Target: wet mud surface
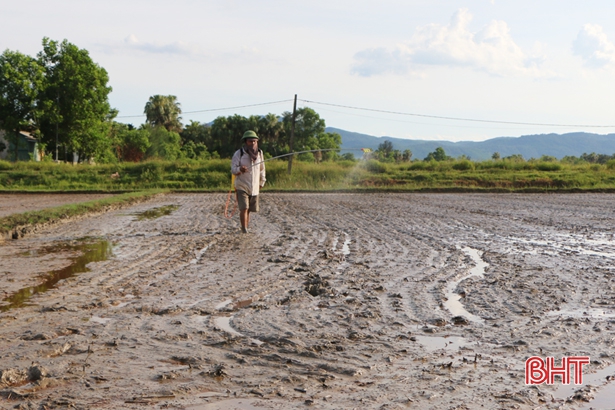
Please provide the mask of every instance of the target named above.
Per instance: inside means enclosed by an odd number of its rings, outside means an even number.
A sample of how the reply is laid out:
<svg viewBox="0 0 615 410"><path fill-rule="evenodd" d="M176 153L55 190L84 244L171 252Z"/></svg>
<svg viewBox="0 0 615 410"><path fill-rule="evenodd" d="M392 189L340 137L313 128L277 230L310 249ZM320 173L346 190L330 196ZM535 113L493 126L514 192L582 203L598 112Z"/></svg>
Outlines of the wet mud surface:
<svg viewBox="0 0 615 410"><path fill-rule="evenodd" d="M0 218L15 213L20 213L41 210L47 208L55 207L74 203L91 201L106 198L114 195L112 194L22 194L0 193Z"/></svg>
<svg viewBox="0 0 615 410"><path fill-rule="evenodd" d="M239 233L238 220L223 217L225 194L168 195L124 209L69 222L0 246L0 409L78 408L279 409L295 408L548 409L615 408L615 227L614 194L531 195L443 194L263 194L260 214L253 214L249 234ZM591 356L591 364L584 368L584 386L525 385L524 363L528 357ZM104 255L85 263L85 268L16 304L9 299L22 290L41 284L54 272L74 266L88 251L81 244L111 248ZM138 217L150 211L157 217Z"/></svg>

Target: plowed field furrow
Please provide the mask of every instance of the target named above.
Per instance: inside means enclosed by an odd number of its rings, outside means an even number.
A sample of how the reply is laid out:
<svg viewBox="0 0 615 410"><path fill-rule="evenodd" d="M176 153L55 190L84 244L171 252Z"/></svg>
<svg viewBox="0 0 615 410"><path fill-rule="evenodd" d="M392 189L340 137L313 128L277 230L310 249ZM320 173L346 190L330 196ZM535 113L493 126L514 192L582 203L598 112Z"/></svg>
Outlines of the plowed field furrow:
<svg viewBox="0 0 615 410"><path fill-rule="evenodd" d="M615 212L611 206L615 195L369 194L291 194L263 192L260 213L252 214L249 234L240 234L238 216L223 217L226 194L171 194L125 209L62 224L0 247L0 290L10 295L37 281L40 274L69 265L76 252L55 251L45 255L36 252L65 243L100 240L113 242L113 257L87 265L89 269L28 300L25 305L0 312L0 408L10 393L10 407L141 408L183 408L231 398L246 400L255 408L300 408L308 404L321 409L356 408L550 408L573 409L582 406L579 398L551 400L559 385L526 386L523 365L529 356L591 355L592 362L586 374L613 367L615 304ZM487 265L483 274L462 280L456 287L462 309L481 321L465 321L447 309L448 285L469 275L476 264L465 249L475 249ZM178 207L166 215L140 220L142 213L171 205ZM38 381L27 380L32 366L42 366L45 375ZM604 379L593 395L607 393L612 381Z"/></svg>

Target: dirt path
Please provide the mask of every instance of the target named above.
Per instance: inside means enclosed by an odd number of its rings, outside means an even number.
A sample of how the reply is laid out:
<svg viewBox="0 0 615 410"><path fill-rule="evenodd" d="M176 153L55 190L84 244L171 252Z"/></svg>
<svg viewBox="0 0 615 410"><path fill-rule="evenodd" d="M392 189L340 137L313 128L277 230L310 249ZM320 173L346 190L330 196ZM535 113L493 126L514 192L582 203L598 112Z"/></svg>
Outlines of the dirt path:
<svg viewBox="0 0 615 410"><path fill-rule="evenodd" d="M86 243L93 255L111 246L111 258L87 265L90 270L61 280L50 289L0 306L0 408L54 408L72 405L76 408L218 408L263 409L312 408L530 409L581 408L590 397L612 404L614 384L605 378L614 374L615 304L613 265L615 253L614 195L262 194L262 212L253 216L251 234L239 235L237 218L226 220L222 214L225 194L169 195L123 210L65 224L0 247L0 289L9 295L40 282L39 275L75 264ZM560 358L567 355L588 355L593 360L584 373L594 386L566 403L575 389L560 385L525 386L524 363L529 356ZM140 220L134 213L169 205L180 206L168 216Z"/></svg>

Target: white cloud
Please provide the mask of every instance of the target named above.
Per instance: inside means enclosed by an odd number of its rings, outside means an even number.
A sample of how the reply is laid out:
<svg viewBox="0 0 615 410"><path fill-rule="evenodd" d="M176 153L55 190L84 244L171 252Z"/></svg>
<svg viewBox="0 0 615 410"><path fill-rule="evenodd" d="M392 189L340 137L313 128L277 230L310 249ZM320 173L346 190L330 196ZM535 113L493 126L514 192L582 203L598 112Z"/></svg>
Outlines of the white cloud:
<svg viewBox="0 0 615 410"><path fill-rule="evenodd" d="M125 45L134 50L137 50L149 53L160 54L190 55L194 54L197 50L185 43L180 41L172 42L174 43L162 44L141 42L133 33L124 40Z"/></svg>
<svg viewBox="0 0 615 410"><path fill-rule="evenodd" d="M205 61L216 64L225 63L233 64L244 63L248 60L252 63L258 63L264 60L273 63L279 62L278 60L267 57L260 49L253 46L243 45L236 46L235 49L225 49L205 48L198 44L181 41L176 41L167 43L151 42L142 41L132 33L121 42L98 44L98 48L105 53L110 54L123 53L138 54L136 52L152 55L171 55L177 57L184 57L189 60L198 61Z"/></svg>
<svg viewBox="0 0 615 410"><path fill-rule="evenodd" d="M410 40L391 49L379 48L364 50L355 54L356 62L352 69L354 73L364 76L368 76L390 72L398 74L415 72L429 66L468 67L495 75L506 76L525 76L538 77L546 75L537 67L543 58L539 56L528 56L514 41L510 35L508 25L503 21L493 21L478 32L474 33L469 30L468 26L473 16L466 9L462 9L454 14L449 25L431 24L418 28Z"/></svg>
<svg viewBox="0 0 615 410"><path fill-rule="evenodd" d="M615 64L615 45L608 39L601 26L596 24L585 24L578 34L573 44L573 53L581 57L587 66L594 68L602 68Z"/></svg>

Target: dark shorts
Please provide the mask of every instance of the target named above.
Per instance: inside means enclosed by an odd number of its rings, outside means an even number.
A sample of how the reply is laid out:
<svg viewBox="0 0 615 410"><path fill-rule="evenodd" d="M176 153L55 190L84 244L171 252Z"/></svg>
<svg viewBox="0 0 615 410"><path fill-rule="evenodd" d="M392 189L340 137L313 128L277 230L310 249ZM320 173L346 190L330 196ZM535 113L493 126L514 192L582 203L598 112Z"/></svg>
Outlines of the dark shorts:
<svg viewBox="0 0 615 410"><path fill-rule="evenodd" d="M259 195L253 196L248 195L245 191L241 190L236 190L237 200L239 210L244 210L249 208L249 212L259 212Z"/></svg>

